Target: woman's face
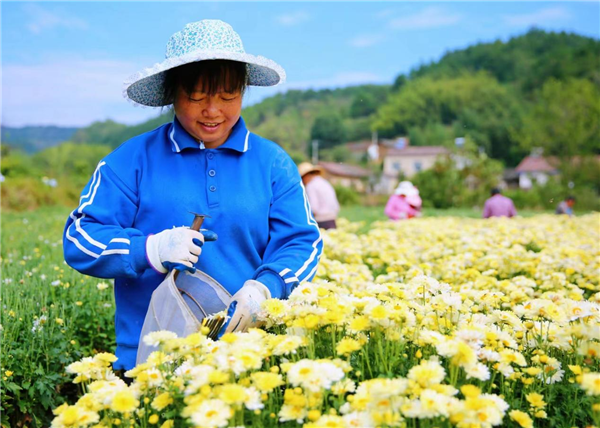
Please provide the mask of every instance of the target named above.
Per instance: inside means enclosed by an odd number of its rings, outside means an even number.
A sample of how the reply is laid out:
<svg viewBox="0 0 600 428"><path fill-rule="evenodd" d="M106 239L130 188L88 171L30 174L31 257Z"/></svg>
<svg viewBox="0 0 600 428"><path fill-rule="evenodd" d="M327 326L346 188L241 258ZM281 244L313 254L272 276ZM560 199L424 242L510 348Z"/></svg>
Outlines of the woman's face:
<svg viewBox="0 0 600 428"><path fill-rule="evenodd" d="M196 89L190 95L180 86L175 97L174 108L177 118L186 131L196 139L203 142L206 148L216 148L223 144L231 133L233 127L237 122L241 114L242 102L242 93L238 91L234 93L220 91L211 96Z"/></svg>

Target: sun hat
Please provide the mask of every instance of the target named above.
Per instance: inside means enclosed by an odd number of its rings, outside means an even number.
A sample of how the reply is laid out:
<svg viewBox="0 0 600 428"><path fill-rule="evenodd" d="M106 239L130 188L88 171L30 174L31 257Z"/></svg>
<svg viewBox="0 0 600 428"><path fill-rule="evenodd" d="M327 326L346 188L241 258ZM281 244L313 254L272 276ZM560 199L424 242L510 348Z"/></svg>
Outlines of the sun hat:
<svg viewBox="0 0 600 428"><path fill-rule="evenodd" d="M240 37L229 24L219 20L202 20L197 22L189 23L180 31L171 36L166 47L165 60L131 76L124 83L123 95L127 99L142 106L160 107L171 104L170 100L164 100L164 83L166 71L182 65L205 60L229 60L247 63L248 85L253 86L273 86L285 82L286 74L282 67L270 59L246 53Z"/></svg>
<svg viewBox="0 0 600 428"><path fill-rule="evenodd" d="M394 194L398 195L411 196L418 195L419 193L418 189L409 181L403 181L401 182L400 182L396 189L395 188Z"/></svg>
<svg viewBox="0 0 600 428"><path fill-rule="evenodd" d="M308 162L303 162L298 166L298 170L301 177L311 172L317 172L320 174L324 171L322 167L317 165L316 166Z"/></svg>

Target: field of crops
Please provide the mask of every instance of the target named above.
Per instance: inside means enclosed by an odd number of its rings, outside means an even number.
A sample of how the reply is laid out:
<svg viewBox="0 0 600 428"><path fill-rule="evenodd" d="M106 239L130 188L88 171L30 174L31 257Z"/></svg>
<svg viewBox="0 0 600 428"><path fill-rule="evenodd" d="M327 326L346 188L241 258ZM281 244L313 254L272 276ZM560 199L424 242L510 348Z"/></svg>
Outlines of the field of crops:
<svg viewBox="0 0 600 428"><path fill-rule="evenodd" d="M114 338L112 331L113 305L110 282L79 276L61 262L60 234L66 213L57 210L2 217L2 426L49 426L47 410L54 409L53 427L157 426L162 428L186 426L209 427L241 426L368 427L483 427L496 426L583 427L600 424L600 214L571 218L548 215L516 219L485 220L458 218L426 218L398 223L376 222L369 226L341 221L339 229L324 234L325 252L314 284L302 284L287 301L269 300L264 308L268 329L226 336L216 343L199 333L186 338L172 338L168 332L157 333L147 339L163 347L148 362L127 373L134 380L129 386L110 371Z"/></svg>

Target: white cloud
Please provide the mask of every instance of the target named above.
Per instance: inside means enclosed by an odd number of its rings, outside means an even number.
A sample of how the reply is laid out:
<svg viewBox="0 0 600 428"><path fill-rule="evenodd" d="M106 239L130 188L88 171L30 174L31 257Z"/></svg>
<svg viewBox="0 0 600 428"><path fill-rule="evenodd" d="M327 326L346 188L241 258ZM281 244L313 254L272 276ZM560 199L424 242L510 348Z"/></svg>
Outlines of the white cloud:
<svg viewBox="0 0 600 428"><path fill-rule="evenodd" d="M568 20L571 16L569 12L562 7L551 7L549 8L541 9L535 12L527 14L507 15L502 16L505 23L511 26L526 26L541 25L552 22Z"/></svg>
<svg viewBox="0 0 600 428"><path fill-rule="evenodd" d="M309 19L309 14L301 10L296 12L280 15L276 17L276 21L280 24L286 26L292 26L297 25Z"/></svg>
<svg viewBox="0 0 600 428"><path fill-rule="evenodd" d="M362 34L364 35L359 35L350 40L349 44L354 47L360 48L373 46L383 41L386 37L382 34Z"/></svg>
<svg viewBox="0 0 600 428"><path fill-rule="evenodd" d="M453 25L456 24L462 20L462 15L449 12L439 7L428 7L414 14L392 19L389 23L390 27L397 30L404 30L427 29Z"/></svg>
<svg viewBox="0 0 600 428"><path fill-rule="evenodd" d="M2 122L10 126L21 126L29 124L51 124L67 126L84 126L94 121L109 118L126 123L135 123L158 114L156 109L136 109L122 98L122 81L140 67L132 62L108 60L87 60L80 58L64 58L33 65L20 65L4 64L2 80Z"/></svg>
<svg viewBox="0 0 600 428"><path fill-rule="evenodd" d="M52 29L58 27L63 27L71 29L75 29L86 30L88 27L88 23L80 18L66 14L64 11L60 13L54 13L36 4L29 3L24 5L24 11L29 15L30 19L26 25L29 31L35 34L38 34L45 30Z"/></svg>

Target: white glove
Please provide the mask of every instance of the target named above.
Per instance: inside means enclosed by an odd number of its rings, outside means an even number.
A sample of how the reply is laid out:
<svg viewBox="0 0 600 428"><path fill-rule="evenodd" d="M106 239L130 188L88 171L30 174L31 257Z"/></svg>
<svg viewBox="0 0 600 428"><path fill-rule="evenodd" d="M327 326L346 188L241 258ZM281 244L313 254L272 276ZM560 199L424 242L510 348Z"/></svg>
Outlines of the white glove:
<svg viewBox="0 0 600 428"><path fill-rule="evenodd" d="M165 273L170 269L178 265L185 270L195 271L194 265L198 260L204 240L203 234L187 227L176 227L178 228L168 229L154 235L150 235L147 239L146 244L146 255L151 266L157 271L161 273Z"/></svg>
<svg viewBox="0 0 600 428"><path fill-rule="evenodd" d="M232 296L231 302L228 310L228 314L231 318L225 328L224 332L242 332L246 331L250 328L260 327L264 322L258 318L261 311L261 304L266 300L271 298L271 294L268 288L260 282L255 280L247 280L239 291Z"/></svg>

